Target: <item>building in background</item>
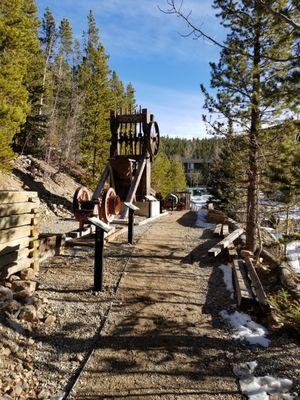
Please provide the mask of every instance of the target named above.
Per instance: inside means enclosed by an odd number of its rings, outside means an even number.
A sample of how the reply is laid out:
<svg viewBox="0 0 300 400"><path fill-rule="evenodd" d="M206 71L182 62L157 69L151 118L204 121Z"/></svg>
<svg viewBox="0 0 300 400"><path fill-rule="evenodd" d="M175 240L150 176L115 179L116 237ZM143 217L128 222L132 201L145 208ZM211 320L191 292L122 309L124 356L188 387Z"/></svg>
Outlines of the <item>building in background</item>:
<svg viewBox="0 0 300 400"><path fill-rule="evenodd" d="M213 162L210 160L190 158L185 158L181 157L181 162L183 166L188 187L194 187L200 185L206 184L209 176L210 170L210 166Z"/></svg>

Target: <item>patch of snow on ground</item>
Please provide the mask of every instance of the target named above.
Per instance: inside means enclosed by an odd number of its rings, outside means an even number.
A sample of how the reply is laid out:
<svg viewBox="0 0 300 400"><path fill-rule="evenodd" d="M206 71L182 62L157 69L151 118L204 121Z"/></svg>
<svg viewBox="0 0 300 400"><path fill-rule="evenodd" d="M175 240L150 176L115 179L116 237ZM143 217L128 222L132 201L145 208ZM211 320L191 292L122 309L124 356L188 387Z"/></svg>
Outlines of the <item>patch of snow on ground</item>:
<svg viewBox="0 0 300 400"><path fill-rule="evenodd" d="M254 345L258 344L264 347L269 347L270 340L265 337L268 333L267 329L251 320L251 318L249 315L235 311L234 313L230 314L225 310L219 312L223 319L227 320L233 330L233 338L242 340L246 340L249 344Z"/></svg>
<svg viewBox="0 0 300 400"><path fill-rule="evenodd" d="M278 240L283 236L282 233L278 232L276 229L268 227L264 227L265 230L269 232L272 237L276 240Z"/></svg>
<svg viewBox="0 0 300 400"><path fill-rule="evenodd" d="M219 266L219 269L222 270L223 274L223 279L226 286L226 289L230 292L230 296L232 300L234 296L234 291L232 275L232 269L229 265L225 265L223 264Z"/></svg>
<svg viewBox="0 0 300 400"><path fill-rule="evenodd" d="M256 377L252 374L257 366L257 361L238 364L233 367L233 371L236 376L239 380L241 390L243 394L247 396L249 400L268 400L270 395L272 395L278 399L289 400L296 399L297 394L290 394L289 392L292 387L293 383L291 380L284 378L276 378L272 376L268 375L261 377Z"/></svg>
<svg viewBox="0 0 300 400"><path fill-rule="evenodd" d="M196 196L192 196L191 199L191 210L194 211L198 211L204 207L212 196L208 194L202 194L204 195Z"/></svg>
<svg viewBox="0 0 300 400"><path fill-rule="evenodd" d="M300 210L293 210L289 212L289 219L295 220L299 220L300 218ZM280 220L285 220L286 218L286 212L280 212L279 215Z"/></svg>
<svg viewBox="0 0 300 400"><path fill-rule="evenodd" d="M195 223L195 226L200 228L204 228L211 229L215 227L215 224L214 224L207 222L206 217L208 213L209 212L205 209L200 209L202 210L197 211L197 219Z"/></svg>
<svg viewBox="0 0 300 400"><path fill-rule="evenodd" d="M286 249L286 254L288 262L291 267L296 273L300 273L300 241L298 240L296 241L294 241L287 244Z"/></svg>

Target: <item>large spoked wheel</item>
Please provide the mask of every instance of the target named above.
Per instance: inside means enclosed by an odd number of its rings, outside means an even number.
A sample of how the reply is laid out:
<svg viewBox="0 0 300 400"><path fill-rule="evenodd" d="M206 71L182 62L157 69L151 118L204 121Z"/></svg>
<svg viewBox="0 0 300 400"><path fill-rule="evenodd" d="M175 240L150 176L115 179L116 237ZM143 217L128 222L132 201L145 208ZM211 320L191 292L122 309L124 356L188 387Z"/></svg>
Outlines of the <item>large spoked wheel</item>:
<svg viewBox="0 0 300 400"><path fill-rule="evenodd" d="M89 190L85 187L79 187L75 192L73 198L73 212L76 220L80 222L86 222L87 218L91 217L93 215L94 205L88 202L90 202L91 198Z"/></svg>
<svg viewBox="0 0 300 400"><path fill-rule="evenodd" d="M160 141L160 137L159 128L157 122L153 121L147 125L147 149L149 152L151 157L155 157L157 155L159 148Z"/></svg>
<svg viewBox="0 0 300 400"><path fill-rule="evenodd" d="M110 189L105 190L100 201L101 206L99 212L99 218L105 222L108 223L113 221L114 217L120 213L121 209L121 200L119 196L117 196L115 190L112 188L108 188Z"/></svg>

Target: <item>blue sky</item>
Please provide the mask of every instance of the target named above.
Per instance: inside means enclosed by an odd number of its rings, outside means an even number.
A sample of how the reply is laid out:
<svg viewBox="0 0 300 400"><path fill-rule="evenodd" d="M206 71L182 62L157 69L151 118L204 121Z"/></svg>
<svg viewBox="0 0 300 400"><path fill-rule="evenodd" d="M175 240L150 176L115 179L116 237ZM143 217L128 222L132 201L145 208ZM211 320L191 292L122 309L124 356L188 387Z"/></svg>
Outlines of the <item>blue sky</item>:
<svg viewBox="0 0 300 400"><path fill-rule="evenodd" d="M159 11L158 7L167 8L166 0L36 0L41 17L46 7L50 8L58 22L65 17L71 21L75 37L80 38L87 25L87 13L92 9L98 26L100 30L100 37L110 58L109 63L111 69L115 70L124 82L131 82L136 90L137 103L150 109L159 124L162 135L185 137L202 137L206 135L206 129L201 119L203 102L203 98L199 88L200 82L209 85L210 73L209 62L218 59L219 49L206 41L183 37L178 34L188 32L183 22L174 16L166 15ZM214 15L214 11L211 7L212 0L184 0L184 9L188 12L192 10L191 17L195 23L215 37L220 39L222 32Z"/></svg>

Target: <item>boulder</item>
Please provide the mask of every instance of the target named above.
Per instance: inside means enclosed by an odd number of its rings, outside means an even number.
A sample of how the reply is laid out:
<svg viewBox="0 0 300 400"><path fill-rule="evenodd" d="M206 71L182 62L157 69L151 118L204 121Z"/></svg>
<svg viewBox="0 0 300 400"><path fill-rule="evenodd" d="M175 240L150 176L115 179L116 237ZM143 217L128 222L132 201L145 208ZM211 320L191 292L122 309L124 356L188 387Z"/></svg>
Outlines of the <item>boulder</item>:
<svg viewBox="0 0 300 400"><path fill-rule="evenodd" d="M31 292L29 290L25 289L23 290L21 290L13 294L13 298L16 300L24 301L27 298L31 295Z"/></svg>
<svg viewBox="0 0 300 400"><path fill-rule="evenodd" d="M35 281L25 280L17 280L12 283L12 290L15 292L19 292L25 290L27 290L32 293L35 291L36 287L36 283Z"/></svg>
<svg viewBox="0 0 300 400"><path fill-rule="evenodd" d="M7 301L2 308L2 310L6 311L10 313L14 313L18 311L22 306L19 302L13 299L8 301Z"/></svg>
<svg viewBox="0 0 300 400"><path fill-rule="evenodd" d="M4 301L12 300L13 298L13 293L11 289L4 286L0 286L0 301L6 302Z"/></svg>
<svg viewBox="0 0 300 400"><path fill-rule="evenodd" d="M23 269L20 273L20 276L22 280L33 280L35 277L35 272L33 268L28 268L24 270Z"/></svg>
<svg viewBox="0 0 300 400"><path fill-rule="evenodd" d="M36 322L37 320L37 313L36 308L32 305L25 305L27 306L23 306L21 310L18 318L25 321L30 322Z"/></svg>

